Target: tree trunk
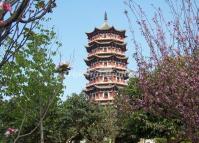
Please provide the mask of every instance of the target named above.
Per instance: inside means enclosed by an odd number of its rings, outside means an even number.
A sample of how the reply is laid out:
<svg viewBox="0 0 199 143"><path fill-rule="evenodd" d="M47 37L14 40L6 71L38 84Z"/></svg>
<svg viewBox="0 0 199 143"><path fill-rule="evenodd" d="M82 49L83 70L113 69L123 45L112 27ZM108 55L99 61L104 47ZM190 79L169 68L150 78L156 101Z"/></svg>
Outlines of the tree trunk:
<svg viewBox="0 0 199 143"><path fill-rule="evenodd" d="M40 105L40 137L41 143L44 143L44 129L43 124L42 111L42 107Z"/></svg>
<svg viewBox="0 0 199 143"><path fill-rule="evenodd" d="M40 133L41 143L44 143L44 138L43 125L43 120L41 120L40 123Z"/></svg>

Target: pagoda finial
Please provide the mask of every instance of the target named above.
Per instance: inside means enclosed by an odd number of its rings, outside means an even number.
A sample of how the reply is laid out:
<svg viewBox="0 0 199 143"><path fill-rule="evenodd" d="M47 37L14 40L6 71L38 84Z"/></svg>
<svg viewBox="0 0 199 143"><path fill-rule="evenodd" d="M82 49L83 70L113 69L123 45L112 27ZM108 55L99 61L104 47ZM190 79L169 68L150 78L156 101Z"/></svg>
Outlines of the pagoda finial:
<svg viewBox="0 0 199 143"><path fill-rule="evenodd" d="M104 21L107 21L108 20L106 11L105 10Z"/></svg>

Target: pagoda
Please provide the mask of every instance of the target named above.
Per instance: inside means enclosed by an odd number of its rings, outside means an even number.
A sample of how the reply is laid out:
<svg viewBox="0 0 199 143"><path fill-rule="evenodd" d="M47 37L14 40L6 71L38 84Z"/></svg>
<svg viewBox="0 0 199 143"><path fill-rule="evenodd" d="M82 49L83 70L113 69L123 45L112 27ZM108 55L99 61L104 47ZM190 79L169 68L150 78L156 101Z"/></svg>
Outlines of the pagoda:
<svg viewBox="0 0 199 143"><path fill-rule="evenodd" d="M91 32L86 34L88 38L88 44L89 45L85 46L88 53L88 57L85 61L88 67L87 71L85 75L86 79L90 82L86 86L85 92L91 102L92 101L102 104L112 103L114 97L118 94L118 90L126 86L126 80L128 79L127 66L127 59L128 59L125 55L126 48L126 44L124 41L125 37L125 30L118 30L112 26L109 26L107 19L107 15L105 12L104 22L101 28L96 28Z"/></svg>

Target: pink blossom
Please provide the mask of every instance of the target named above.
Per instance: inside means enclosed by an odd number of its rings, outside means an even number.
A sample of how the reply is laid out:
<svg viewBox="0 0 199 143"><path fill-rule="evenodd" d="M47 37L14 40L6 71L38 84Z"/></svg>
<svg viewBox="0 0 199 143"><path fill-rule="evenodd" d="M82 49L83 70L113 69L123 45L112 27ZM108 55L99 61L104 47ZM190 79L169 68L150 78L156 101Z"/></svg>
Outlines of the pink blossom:
<svg viewBox="0 0 199 143"><path fill-rule="evenodd" d="M12 7L10 3L3 3L3 9L6 11L11 11L12 9Z"/></svg>
<svg viewBox="0 0 199 143"><path fill-rule="evenodd" d="M19 129L9 128L8 128L5 133L6 138L7 137L17 132L18 130Z"/></svg>
<svg viewBox="0 0 199 143"><path fill-rule="evenodd" d="M0 7L3 8L3 6L4 2L0 2Z"/></svg>
<svg viewBox="0 0 199 143"><path fill-rule="evenodd" d="M3 2L0 2L0 12L1 16L4 11L3 6ZM1 18L0 17L0 19L1 19Z"/></svg>

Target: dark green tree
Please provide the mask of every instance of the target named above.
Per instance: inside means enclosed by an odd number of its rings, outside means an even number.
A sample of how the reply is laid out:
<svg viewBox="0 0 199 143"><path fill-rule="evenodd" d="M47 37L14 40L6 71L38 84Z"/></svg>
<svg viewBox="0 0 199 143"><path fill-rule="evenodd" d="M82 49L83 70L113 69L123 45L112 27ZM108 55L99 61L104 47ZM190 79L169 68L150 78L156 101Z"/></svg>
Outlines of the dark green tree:
<svg viewBox="0 0 199 143"><path fill-rule="evenodd" d="M101 106L95 103L91 103L86 97L84 94L72 94L63 104L61 110L62 108L62 113L60 121L61 122L57 124L59 124L62 132L62 139L64 142L71 143L69 142L74 141L78 142L80 140L84 139L89 143L99 143L108 142L105 140L111 138L113 131L112 122L110 117L112 113L110 109Z"/></svg>

